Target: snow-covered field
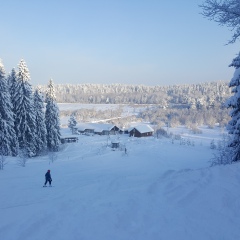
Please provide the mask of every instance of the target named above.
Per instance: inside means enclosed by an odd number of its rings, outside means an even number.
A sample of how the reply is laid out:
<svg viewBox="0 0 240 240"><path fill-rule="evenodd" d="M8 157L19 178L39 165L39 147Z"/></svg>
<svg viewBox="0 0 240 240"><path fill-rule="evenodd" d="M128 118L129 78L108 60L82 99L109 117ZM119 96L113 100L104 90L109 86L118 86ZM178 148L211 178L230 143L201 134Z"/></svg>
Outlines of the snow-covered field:
<svg viewBox="0 0 240 240"><path fill-rule="evenodd" d="M103 111L110 110L115 111L119 109L121 109L123 113L118 116L112 117L112 119L117 119L115 118L118 117L125 117L134 115L138 115L141 111L143 111L148 108L154 107L156 105L152 105L130 104L90 104L72 103L58 103L59 110L62 111L74 111L82 109L86 109L98 111ZM61 117L61 124L64 126L68 126L69 116L64 116L66 117ZM96 119L96 123L98 121L102 121L102 119ZM111 119L107 119L110 120L112 120Z"/></svg>
<svg viewBox="0 0 240 240"><path fill-rule="evenodd" d="M151 105L130 104L91 104L73 103L58 103L59 110L61 111L65 110L70 110L72 111L82 109L92 109L104 111L105 110L116 110L119 108L123 108L125 114L126 112L135 113L139 112L139 111L150 107Z"/></svg>
<svg viewBox="0 0 240 240"><path fill-rule="evenodd" d="M8 163L0 174L0 240L7 240L146 240L235 240L240 239L240 163L226 166L209 167L209 161L213 154L209 144L210 139L219 137L219 132L212 136L208 129L203 129L203 135L192 135L195 139L195 146L180 145L178 140L173 145L170 139L143 138L141 139L131 138L122 135L119 140L127 149L127 154L122 151L113 151L105 145L111 141L105 136L85 136L79 135L78 143L66 144L53 164L48 156L36 158L28 161L26 167L16 166L16 159L8 159ZM53 187L43 188L44 176L48 169L52 169ZM65 129L66 134L70 133L69 129ZM179 131L184 134L183 129Z"/></svg>

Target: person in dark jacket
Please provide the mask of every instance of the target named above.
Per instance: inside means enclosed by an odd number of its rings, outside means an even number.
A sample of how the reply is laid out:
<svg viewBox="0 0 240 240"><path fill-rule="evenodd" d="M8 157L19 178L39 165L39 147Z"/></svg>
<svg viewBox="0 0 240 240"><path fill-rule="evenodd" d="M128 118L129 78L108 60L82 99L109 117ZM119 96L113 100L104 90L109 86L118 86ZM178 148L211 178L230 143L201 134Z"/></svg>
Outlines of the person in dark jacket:
<svg viewBox="0 0 240 240"><path fill-rule="evenodd" d="M46 186L47 182L49 182L49 186L51 186L52 179L51 176L50 171L49 169L45 175L45 182L44 186Z"/></svg>

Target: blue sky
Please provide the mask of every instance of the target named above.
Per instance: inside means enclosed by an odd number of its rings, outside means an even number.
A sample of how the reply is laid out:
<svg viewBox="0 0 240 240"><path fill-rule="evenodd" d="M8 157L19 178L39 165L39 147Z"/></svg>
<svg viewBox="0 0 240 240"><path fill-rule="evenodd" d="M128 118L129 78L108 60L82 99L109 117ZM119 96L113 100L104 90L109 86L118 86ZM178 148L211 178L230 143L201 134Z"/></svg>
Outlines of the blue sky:
<svg viewBox="0 0 240 240"><path fill-rule="evenodd" d="M45 0L41 1L27 0L6 0L1 2L0 23L1 21L0 56L7 72L17 65L22 57L26 62L31 75L31 81L32 85L45 84L52 78L55 83L100 83L107 84L112 83L158 85L165 85L195 83L222 80L230 81L235 69L227 67L239 51L238 42L233 45L225 45L232 35L230 30L206 19L200 14L201 10L198 6L203 0L166 1L156 0L70 0L66 1L58 0Z"/></svg>

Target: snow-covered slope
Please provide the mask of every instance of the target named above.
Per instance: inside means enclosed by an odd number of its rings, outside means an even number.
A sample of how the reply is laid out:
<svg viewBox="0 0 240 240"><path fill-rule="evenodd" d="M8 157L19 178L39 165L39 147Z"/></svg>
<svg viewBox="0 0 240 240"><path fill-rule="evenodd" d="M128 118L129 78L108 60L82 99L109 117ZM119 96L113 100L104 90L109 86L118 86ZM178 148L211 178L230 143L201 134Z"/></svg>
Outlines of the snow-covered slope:
<svg viewBox="0 0 240 240"><path fill-rule="evenodd" d="M79 136L79 142L66 145L64 149L59 153L55 162L49 164L49 156L31 159L25 168L16 166L14 159L10 159L4 170L0 172L0 239L7 240L41 240L45 239L56 240L162 240L200 240L221 239L231 240L240 239L240 230L239 226L240 218L240 164L236 164L209 168L209 160L212 156L212 151L208 145L197 143L193 146L180 145L176 141L173 145L169 139L156 139L152 138L136 139L121 136L119 141L127 147L127 155L122 151L113 151L106 147L106 143L111 141L104 136ZM47 169L51 169L54 187L43 188L44 175Z"/></svg>

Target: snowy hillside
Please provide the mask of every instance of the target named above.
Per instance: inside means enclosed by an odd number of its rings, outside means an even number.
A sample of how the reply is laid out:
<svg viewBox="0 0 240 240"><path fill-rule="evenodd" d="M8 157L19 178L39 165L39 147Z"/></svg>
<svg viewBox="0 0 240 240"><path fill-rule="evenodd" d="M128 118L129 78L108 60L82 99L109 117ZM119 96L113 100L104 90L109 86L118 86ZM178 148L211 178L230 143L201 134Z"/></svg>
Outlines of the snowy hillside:
<svg viewBox="0 0 240 240"><path fill-rule="evenodd" d="M33 159L28 161L25 168L16 165L16 160L9 158L4 170L0 172L0 187L1 191L0 204L0 239L7 240L41 240L45 239L56 240L178 240L233 240L240 239L240 230L239 226L240 218L240 164L209 168L209 160L212 156L212 151L209 146L209 142L196 141L194 146L181 145L176 140L173 145L170 139L160 139L150 138L138 139L121 136L119 140L127 149L127 154L122 151L113 151L105 145L111 141L105 136L83 136L79 135L79 142L65 145L64 149L58 153L56 161L52 163L48 156ZM43 188L44 176L48 169L52 169L53 187Z"/></svg>

